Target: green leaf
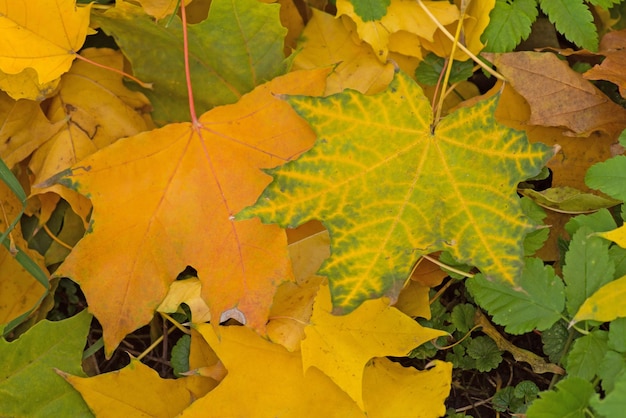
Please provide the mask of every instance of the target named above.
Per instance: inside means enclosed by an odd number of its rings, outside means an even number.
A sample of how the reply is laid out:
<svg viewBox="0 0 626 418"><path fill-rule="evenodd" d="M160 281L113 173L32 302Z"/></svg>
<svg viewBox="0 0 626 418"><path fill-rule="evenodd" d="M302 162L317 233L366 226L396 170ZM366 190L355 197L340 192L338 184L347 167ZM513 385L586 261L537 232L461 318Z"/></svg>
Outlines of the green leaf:
<svg viewBox="0 0 626 418"><path fill-rule="evenodd" d="M516 385L515 389L514 394L517 398L523 399L525 403L530 401L536 398L539 392L539 388L533 381L525 380Z"/></svg>
<svg viewBox="0 0 626 418"><path fill-rule="evenodd" d="M465 347L461 343L453 347L451 353L449 350L446 354L446 361L453 363L454 369L470 370L476 368L476 360L467 355Z"/></svg>
<svg viewBox="0 0 626 418"><path fill-rule="evenodd" d="M626 249L620 247L616 245L614 245L609 248L609 256L611 260L615 266L614 278L622 277L626 275Z"/></svg>
<svg viewBox="0 0 626 418"><path fill-rule="evenodd" d="M586 0L590 3L596 6L599 6L605 9L609 9L615 5L615 4L619 4L622 0Z"/></svg>
<svg viewBox="0 0 626 418"><path fill-rule="evenodd" d="M242 95L285 71L286 67L283 49L284 40L287 30L280 25L278 4L267 4L254 0L214 0L211 4L208 18L201 23L188 26L190 66L191 77L198 116L215 106L236 102ZM117 43L132 63L134 75L143 81L153 83L155 90L142 90L150 100L154 108L153 118L159 124L190 120L184 65L181 23L177 16L167 28L166 21L156 22L139 7L127 4L110 9L105 14L92 14L92 20L103 28L106 33L115 37Z"/></svg>
<svg viewBox="0 0 626 418"><path fill-rule="evenodd" d="M476 369L481 372L486 372L496 368L502 360L502 353L498 348L495 342L490 338L486 336L480 336L471 340L471 341L467 350L467 354L476 361Z"/></svg>
<svg viewBox="0 0 626 418"><path fill-rule="evenodd" d="M626 201L626 156L620 155L608 160L594 165L588 169L585 178L585 183L591 188L599 190L614 198L622 201Z"/></svg>
<svg viewBox="0 0 626 418"><path fill-rule="evenodd" d="M623 354L610 350L608 350L602 360L597 372L598 376L602 381L602 388L607 393L612 391L620 374L624 372L626 364Z"/></svg>
<svg viewBox="0 0 626 418"><path fill-rule="evenodd" d="M503 412L507 411L513 403L517 400L514 394L515 389L511 386L508 386L500 390L499 390L494 394L492 402L493 409L496 411Z"/></svg>
<svg viewBox="0 0 626 418"><path fill-rule="evenodd" d="M524 244L524 255L528 257L533 255L537 251L542 248L549 235L549 228L542 228L531 232L525 237ZM522 197L520 202L523 213L537 225L542 225L545 218L547 216L544 210L531 199L527 197Z"/></svg>
<svg viewBox="0 0 626 418"><path fill-rule="evenodd" d="M626 318L618 318L610 323L609 329L608 346L611 349L621 353L626 353Z"/></svg>
<svg viewBox="0 0 626 418"><path fill-rule="evenodd" d="M626 373L622 373L620 377L616 381L613 389L604 399L600 400L598 395L591 397L590 404L598 414L607 417L618 417L623 416L624 412L626 409Z"/></svg>
<svg viewBox="0 0 626 418"><path fill-rule="evenodd" d="M579 377L590 381L597 374L603 359L608 350L608 331L596 330L575 340L574 343L565 360L565 367L569 376Z"/></svg>
<svg viewBox="0 0 626 418"><path fill-rule="evenodd" d="M576 377L569 377L556 384L555 390L540 392L540 398L534 401L527 411L528 418L586 418L585 410L588 406L590 397L594 394L594 389L591 383L583 379Z"/></svg>
<svg viewBox="0 0 626 418"><path fill-rule="evenodd" d="M566 326L561 322L557 322L550 328L542 333L541 337L543 346L543 351L549 358L552 363L559 363L564 353L565 347L569 337L569 332Z"/></svg>
<svg viewBox="0 0 626 418"><path fill-rule="evenodd" d="M60 322L40 321L17 340L9 343L0 338L0 371L1 415L9 416L47 417L54 416L91 417L91 413L79 394L61 377L55 373L54 368L85 377L81 367L82 355L92 316L84 311L73 317Z"/></svg>
<svg viewBox="0 0 626 418"><path fill-rule="evenodd" d="M418 82L428 86L433 86L437 85L442 77L444 70L445 59L429 52L419 64L415 71L415 76ZM473 60L468 60L466 61L453 61L449 82L451 84L466 80L473 75Z"/></svg>
<svg viewBox="0 0 626 418"><path fill-rule="evenodd" d="M190 369L189 360L190 351L191 343L191 335L183 335L176 343L172 349L171 358L171 362L174 374L179 377Z"/></svg>
<svg viewBox="0 0 626 418"><path fill-rule="evenodd" d="M527 39L531 32L531 27L538 15L536 0L497 0L494 9L491 10L489 24L481 36L481 40L485 45L485 51L490 52L510 52L523 40Z"/></svg>
<svg viewBox="0 0 626 418"><path fill-rule="evenodd" d="M498 124L493 115L498 98L494 97L469 108L462 108L442 119L431 133L432 109L421 88L411 79L400 71L385 92L370 97L351 90L324 98L292 97L287 100L316 131L318 139L314 147L298 159L268 172L275 177L254 206L244 209L237 217L243 219L258 215L265 223L274 222L284 227L294 227L312 219L320 219L328 229L331 240L331 255L319 272L329 278L335 313L348 313L368 299L397 293L407 278L413 264L420 255L447 249L457 261L478 266L485 275L500 281L515 282L523 265L523 239L526 234L536 228L523 217L516 193L517 182L537 174L553 152L543 144L529 144L525 134Z"/></svg>
<svg viewBox="0 0 626 418"><path fill-rule="evenodd" d="M532 199L542 206L551 209L556 212L577 214L578 213L593 212L599 209L612 207L622 203L618 200L604 197L589 193L585 193L573 187L564 186L551 188L539 192L529 189L521 190L522 194Z"/></svg>
<svg viewBox="0 0 626 418"><path fill-rule="evenodd" d="M594 235L592 230L586 226L582 226L574 235L565 258L565 265L563 269L563 278L566 284L565 290L567 311L572 315L576 313L584 301L604 285L613 280L614 266L608 255L609 242Z"/></svg>
<svg viewBox="0 0 626 418"><path fill-rule="evenodd" d="M594 52L598 50L598 37L597 30L593 22L593 16L583 0L540 0L539 3L541 8L555 26L557 30L565 36L570 41L581 47Z"/></svg>
<svg viewBox="0 0 626 418"><path fill-rule="evenodd" d="M573 218L565 225L566 232L567 231L571 237L577 232L579 228L586 226L594 232L604 232L613 230L618 227L610 212L606 209L601 209L595 213L587 215L580 215Z"/></svg>
<svg viewBox="0 0 626 418"><path fill-rule="evenodd" d="M450 318L451 322L459 332L463 333L467 333L474 325L474 316L476 308L472 305L468 303L456 305L452 310Z"/></svg>
<svg viewBox="0 0 626 418"><path fill-rule="evenodd" d="M505 326L506 333L517 334L522 334L536 329L545 330L549 328L560 319L564 306L565 300L563 284L560 278L556 276L551 266L544 266L542 260L535 258L527 258L525 268L518 283L522 290L517 290L507 284L487 280L481 273L466 281L466 286L478 304L489 312L493 317L493 322Z"/></svg>
<svg viewBox="0 0 626 418"><path fill-rule="evenodd" d="M388 6L389 6L391 0L351 0L355 12L364 22L368 22L376 20L379 20L386 15Z"/></svg>

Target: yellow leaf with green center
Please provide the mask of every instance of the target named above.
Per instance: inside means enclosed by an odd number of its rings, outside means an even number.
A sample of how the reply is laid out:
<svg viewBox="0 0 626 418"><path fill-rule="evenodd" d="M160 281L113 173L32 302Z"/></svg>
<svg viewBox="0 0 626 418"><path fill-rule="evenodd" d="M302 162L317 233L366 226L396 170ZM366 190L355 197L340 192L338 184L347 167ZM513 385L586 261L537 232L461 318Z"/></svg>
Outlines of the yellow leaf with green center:
<svg viewBox="0 0 626 418"><path fill-rule="evenodd" d="M420 255L440 250L450 251L459 261L477 266L489 278L514 283L523 265L523 237L535 228L522 212L516 192L517 183L536 174L552 155L551 149L544 144L530 144L524 133L497 124L493 114L497 104L497 96L469 108L463 108L439 121L433 134L431 127L433 119L431 106L418 85L403 73L398 73L386 91L373 96L366 96L352 90L324 98L293 96L287 99L297 112L308 121L318 136L315 146L296 160L268 172L275 178L254 206L244 209L238 216L242 219L257 216L267 223L277 223L284 227L294 227L312 219L320 219L328 229L331 237L331 256L319 271L329 279L335 313L349 313L367 299L387 295L394 299L406 280L414 263Z"/></svg>

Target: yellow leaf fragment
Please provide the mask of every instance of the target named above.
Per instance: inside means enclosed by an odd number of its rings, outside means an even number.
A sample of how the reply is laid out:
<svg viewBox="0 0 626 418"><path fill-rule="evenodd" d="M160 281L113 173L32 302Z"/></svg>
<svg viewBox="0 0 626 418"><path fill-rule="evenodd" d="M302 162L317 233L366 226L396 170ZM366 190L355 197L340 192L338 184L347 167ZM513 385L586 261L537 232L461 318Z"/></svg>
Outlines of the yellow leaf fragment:
<svg viewBox="0 0 626 418"><path fill-rule="evenodd" d="M341 21L326 13L313 9L313 15L303 32L302 41L299 45L300 50L294 60L294 69L310 69L335 65L334 71L328 77L325 95L334 94L348 88L365 93L377 93L386 87L393 77L393 65L389 63L381 63L368 44L361 42L355 42L353 30L347 28Z"/></svg>
<svg viewBox="0 0 626 418"><path fill-rule="evenodd" d="M34 69L37 73L38 83L43 84L53 81L69 70L76 53L82 46L87 34L90 14L90 5L83 7L77 7L74 0L31 0L27 1L4 1L0 3L0 33L2 40L0 44L0 71L9 74L17 74L28 68Z"/></svg>
<svg viewBox="0 0 626 418"><path fill-rule="evenodd" d="M370 44L375 54L381 62L386 62L389 49L389 40L391 35L403 31L409 32L418 38L432 41L434 34L437 29L436 25L415 1L409 0L391 0L386 15L379 20L364 22L360 16L355 13L352 3L348 0L337 0L337 17L344 16L349 17L356 25L359 38ZM447 2L429 1L423 1L425 5L441 24L446 25L459 19L459 11L457 7ZM417 38L413 48L403 50L403 54L421 57L421 47Z"/></svg>
<svg viewBox="0 0 626 418"><path fill-rule="evenodd" d="M626 224L620 227L613 230L600 233L596 234L606 239L614 242L623 248L626 248Z"/></svg>
<svg viewBox="0 0 626 418"><path fill-rule="evenodd" d="M209 322L211 318L209 307L201 296L201 281L197 278L190 278L183 280L179 280L172 282L168 293L157 310L158 312L172 313L177 311L181 303L186 303L190 310L192 315L192 322L199 323Z"/></svg>
<svg viewBox="0 0 626 418"><path fill-rule="evenodd" d="M45 116L38 102L23 100L14 101L4 93L0 91L0 157L4 162L10 168L27 157L40 146L49 139L63 126L63 122L52 123Z"/></svg>
<svg viewBox="0 0 626 418"><path fill-rule="evenodd" d="M603 322L607 322L622 317L626 317L626 306L623 302L626 295L626 276L625 276L610 282L603 286L588 298L583 303L574 317L570 322L570 326L578 322L585 320L591 320Z"/></svg>
<svg viewBox="0 0 626 418"><path fill-rule="evenodd" d="M39 83L36 71L31 68L27 68L16 74L7 74L0 71L0 89L4 91L15 100L24 99L32 100L40 102L56 93L60 80L59 78L46 83Z"/></svg>
<svg viewBox="0 0 626 418"><path fill-rule="evenodd" d="M130 364L121 370L88 378L74 376L57 370L58 374L65 378L80 394L97 417L160 417L167 418L175 416L190 404L192 400L190 392L186 389L186 378L172 379L161 379L157 372L135 359L131 359Z"/></svg>
<svg viewBox="0 0 626 418"><path fill-rule="evenodd" d="M385 358L375 358L365 367L363 385L365 407L369 418L382 418L407 416L424 418L445 416L445 399L449 396L452 377L452 363L437 360L433 362L433 367L427 370L421 371L411 368L406 368Z"/></svg>
<svg viewBox="0 0 626 418"><path fill-rule="evenodd" d="M305 328L306 337L302 343L302 357L304 370L308 370L313 366L326 374L364 409L362 384L364 368L371 358L386 356L405 356L414 348L430 340L447 334L443 331L425 328L409 317L389 305L386 298L366 301L358 308L348 315L338 316L331 314L332 306L328 286L323 286L319 291L310 325Z"/></svg>
<svg viewBox="0 0 626 418"><path fill-rule="evenodd" d="M44 287L19 263L13 254L4 246L0 246L0 304L0 324L5 324L25 313L37 307L46 291ZM22 205L20 201L3 181L0 181L0 234L4 233L8 228L11 222L19 215ZM23 251L37 264L43 272L47 272L43 259L37 252L28 248L28 244L23 237L19 221L10 236L13 245Z"/></svg>

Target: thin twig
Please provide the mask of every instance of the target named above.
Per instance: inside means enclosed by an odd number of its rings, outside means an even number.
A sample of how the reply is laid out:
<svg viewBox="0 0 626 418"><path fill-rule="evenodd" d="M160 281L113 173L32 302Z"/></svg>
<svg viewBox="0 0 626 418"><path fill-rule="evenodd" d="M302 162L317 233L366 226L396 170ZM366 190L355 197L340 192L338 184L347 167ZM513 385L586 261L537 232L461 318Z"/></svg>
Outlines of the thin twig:
<svg viewBox="0 0 626 418"><path fill-rule="evenodd" d="M460 49L464 52L486 71L498 79L503 81L507 81L502 75L498 73L488 66L474 54L468 49L463 45L459 43L458 45ZM447 30L428 9L423 3L422 0L416 0L418 4L443 33L447 37L454 43L454 38Z"/></svg>

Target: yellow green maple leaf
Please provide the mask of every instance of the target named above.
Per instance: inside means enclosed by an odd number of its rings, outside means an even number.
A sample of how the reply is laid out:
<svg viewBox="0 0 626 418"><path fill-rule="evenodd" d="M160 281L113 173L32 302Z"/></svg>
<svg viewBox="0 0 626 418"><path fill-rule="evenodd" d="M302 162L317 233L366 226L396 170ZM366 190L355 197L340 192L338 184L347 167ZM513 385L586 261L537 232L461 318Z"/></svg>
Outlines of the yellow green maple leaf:
<svg viewBox="0 0 626 418"><path fill-rule="evenodd" d="M406 280L413 264L420 255L446 249L461 262L477 266L489 278L514 283L523 265L523 238L536 227L522 213L516 193L517 183L537 174L553 153L545 144L529 144L524 133L499 125L493 116L498 97L483 101L470 108L462 108L440 120L434 129L431 106L418 85L403 73L398 73L388 89L374 96L365 96L352 90L325 98L291 97L287 100L312 126L318 137L316 145L297 160L270 171L275 178L254 206L243 210L238 216L242 219L258 216L265 222L274 222L286 227L294 227L312 219L322 220L331 235L331 256L319 271L329 279L335 313L349 313L367 299L388 295L394 300Z"/></svg>
<svg viewBox="0 0 626 418"><path fill-rule="evenodd" d="M90 7L76 7L74 0L50 0L12 1L0 1L0 35L3 40L0 44L0 71L10 75L20 74L28 68L36 70L26 75L26 78L34 78L33 82L48 89L49 83L54 81L70 68L72 62L87 36L90 12ZM8 78L2 87L14 98L25 98L20 90L23 86L13 84L14 80ZM38 97L26 97L34 100Z"/></svg>
<svg viewBox="0 0 626 418"><path fill-rule="evenodd" d="M336 316L331 314L332 308L328 286L322 286L317 296L310 325L305 328L306 338L301 342L303 366L306 372L312 365L322 371L358 403L364 409L363 376L365 365L374 357L395 356L405 356L414 348L428 341L447 334L447 332L423 327L413 319L394 308L389 306L388 301L381 299L367 301L348 315Z"/></svg>

